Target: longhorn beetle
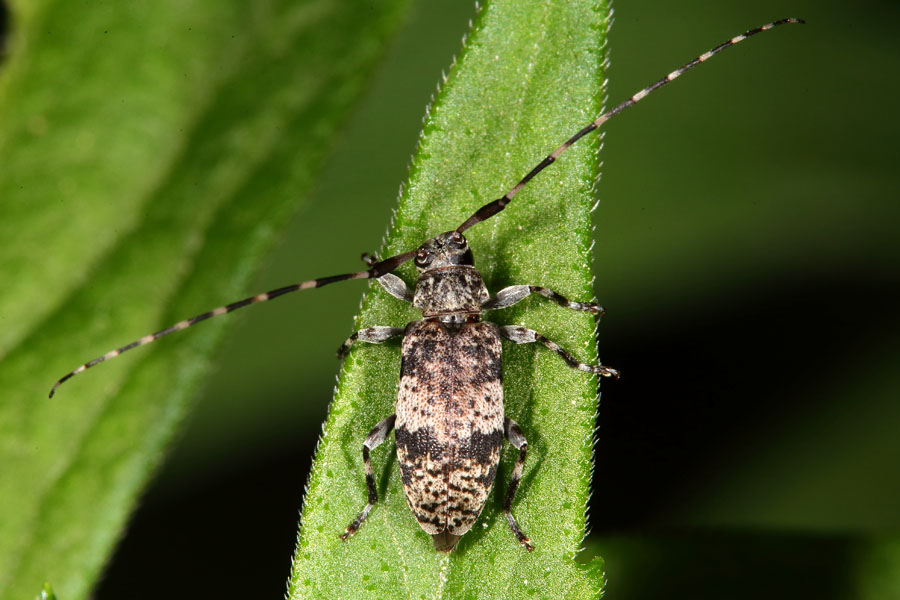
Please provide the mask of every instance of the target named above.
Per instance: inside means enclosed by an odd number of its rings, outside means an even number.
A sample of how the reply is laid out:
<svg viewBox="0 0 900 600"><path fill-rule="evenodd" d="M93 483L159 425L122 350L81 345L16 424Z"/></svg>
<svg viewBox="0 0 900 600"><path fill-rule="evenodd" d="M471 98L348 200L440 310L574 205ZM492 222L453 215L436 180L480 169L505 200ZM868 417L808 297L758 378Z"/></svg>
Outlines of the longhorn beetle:
<svg viewBox="0 0 900 600"><path fill-rule="evenodd" d="M521 428L504 414L501 380L501 337L518 344L538 342L560 356L571 367L595 375L619 377L615 368L582 363L554 342L535 331L522 326L500 326L482 319L484 312L509 307L536 293L568 309L603 315L603 309L596 303L571 301L549 289L534 285L512 285L491 297L475 264L463 232L499 213L530 180L560 157L570 146L608 120L717 53L756 34L786 23L803 23L801 19L788 18L768 23L725 41L630 97L576 133L541 161L502 197L484 205L454 230L430 238L417 249L381 260L365 256L367 270L310 280L256 295L187 319L114 350L84 364L59 379L50 391L51 398L61 383L95 365L207 319L299 290L316 288L344 280L374 278L393 297L411 303L422 312L422 318L403 327L373 326L354 332L337 351L342 358L356 342L379 343L402 336L402 363L395 413L380 421L365 438L362 449L369 502L340 537L346 540L358 530L378 499L370 453L395 429L397 455L407 502L423 530L432 535L436 550L449 552L473 525L484 506L497 471L504 436L519 452L503 504L509 527L522 546L531 551L533 546L510 512L526 458L527 440ZM413 258L419 275L413 292L392 271Z"/></svg>

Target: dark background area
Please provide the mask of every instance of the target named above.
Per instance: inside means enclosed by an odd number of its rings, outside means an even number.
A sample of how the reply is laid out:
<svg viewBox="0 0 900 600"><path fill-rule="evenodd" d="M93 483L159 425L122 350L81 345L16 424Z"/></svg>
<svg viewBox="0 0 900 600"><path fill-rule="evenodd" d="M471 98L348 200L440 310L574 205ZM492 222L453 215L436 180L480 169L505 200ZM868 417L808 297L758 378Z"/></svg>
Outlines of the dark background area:
<svg viewBox="0 0 900 600"><path fill-rule="evenodd" d="M0 61L4 58L6 51L6 40L10 25L9 20L9 13L7 8L4 3L0 2Z"/></svg>
<svg viewBox="0 0 900 600"><path fill-rule="evenodd" d="M608 598L690 597L861 598L882 574L870 559L891 544L900 530L898 361L900 280L898 185L894 172L900 9L896 3L757 2L752 5L701 2L677 6L648 0L618 3L610 40L609 100L612 105L721 40L776 17L801 16L810 24L769 33L715 59L609 124L605 134L595 250L596 294L609 312L599 328L603 361L624 371L622 380L603 383L588 554L601 553L608 562ZM234 316L240 322L224 348L202 402L135 516L96 594L97 598L187 597L207 594L210 578L229 581L219 597L279 597L285 589L306 476L339 366L332 353L348 333L361 291L350 283ZM416 142L424 106L459 45L473 9L468 2L420 2L342 138L308 209L298 216L258 280L259 291L357 266L359 252L377 249Z"/></svg>

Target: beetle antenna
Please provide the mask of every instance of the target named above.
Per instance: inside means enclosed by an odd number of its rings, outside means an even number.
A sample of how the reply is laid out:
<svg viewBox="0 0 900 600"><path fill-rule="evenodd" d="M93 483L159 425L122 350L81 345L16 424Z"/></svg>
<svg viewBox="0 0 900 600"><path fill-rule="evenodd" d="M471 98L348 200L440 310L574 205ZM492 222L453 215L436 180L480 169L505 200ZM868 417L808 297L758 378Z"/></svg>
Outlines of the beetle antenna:
<svg viewBox="0 0 900 600"><path fill-rule="evenodd" d="M364 259L370 266L368 270L305 281L246 298L181 321L156 333L150 334L83 364L58 380L51 389L49 396L53 396L61 384L89 368L118 356L124 352L150 343L170 334L187 328L207 319L231 312L249 305L270 300L292 292L321 287L332 283L354 279L378 278L392 271L413 257L417 251L411 251L376 262L372 257ZM722 43L638 92L579 131L542 160L502 197L481 207L455 230L460 233L500 212L529 181L553 162L577 141L619 113L639 102L651 93L723 50L759 33L784 24L804 23L803 19L785 18L749 30Z"/></svg>
<svg viewBox="0 0 900 600"><path fill-rule="evenodd" d="M805 24L801 18L785 18L751 29L720 44L638 92L579 131L557 148L530 171L512 188L504 196L481 207L455 230L460 233L500 212L529 181L553 162L571 146L585 135L597 129L610 119L621 112L639 102L651 93L672 81L699 64L704 62L716 54L752 36L784 24Z"/></svg>
<svg viewBox="0 0 900 600"><path fill-rule="evenodd" d="M173 325L152 334L147 335L126 345L110 351L80 366L59 379L49 392L49 397L53 397L60 385L76 375L95 365L116 357L125 352L150 343L170 334L190 327L200 322L256 303L268 301L292 292L317 288L336 282L357 279L377 278L394 270L399 266L413 257L416 252L407 252L378 262L372 261L368 270L310 280L255 295L178 322Z"/></svg>

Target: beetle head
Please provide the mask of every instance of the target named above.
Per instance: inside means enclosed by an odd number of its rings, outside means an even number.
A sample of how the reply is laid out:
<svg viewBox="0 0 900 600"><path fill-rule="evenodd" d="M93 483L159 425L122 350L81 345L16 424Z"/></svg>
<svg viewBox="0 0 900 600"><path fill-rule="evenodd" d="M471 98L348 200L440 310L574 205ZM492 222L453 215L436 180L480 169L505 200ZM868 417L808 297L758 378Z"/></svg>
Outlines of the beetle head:
<svg viewBox="0 0 900 600"><path fill-rule="evenodd" d="M414 261L419 272L450 266L464 265L469 266L474 266L474 261L472 253L463 234L456 231L449 231L441 234L429 240L420 246L416 252Z"/></svg>

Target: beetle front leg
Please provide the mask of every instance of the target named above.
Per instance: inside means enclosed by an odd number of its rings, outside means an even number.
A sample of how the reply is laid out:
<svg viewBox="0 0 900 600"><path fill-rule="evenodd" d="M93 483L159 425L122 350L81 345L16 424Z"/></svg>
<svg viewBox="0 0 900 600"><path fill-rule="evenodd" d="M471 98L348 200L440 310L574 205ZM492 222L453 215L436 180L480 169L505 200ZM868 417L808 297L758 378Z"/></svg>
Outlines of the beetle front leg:
<svg viewBox="0 0 900 600"><path fill-rule="evenodd" d="M540 286L526 285L514 285L502 289L492 298L485 302L481 307L485 310L494 310L509 307L523 300L533 293L540 295L555 302L561 306L574 310L596 314L603 315L604 311L603 307L595 303L570 301L555 291Z"/></svg>
<svg viewBox="0 0 900 600"><path fill-rule="evenodd" d="M392 273L387 273L376 279L382 288L394 297L407 302L412 302L413 295L402 279ZM361 259L370 267L376 264L378 261L374 255L365 252L361 255Z"/></svg>
<svg viewBox="0 0 900 600"><path fill-rule="evenodd" d="M376 279L382 288L392 296L400 300L407 302L412 302L413 294L409 289L401 278L391 273L388 273Z"/></svg>
<svg viewBox="0 0 900 600"><path fill-rule="evenodd" d="M363 449L363 455L365 470L365 477L368 493L368 502L362 511L352 523L348 525L345 531L340 537L345 541L357 531L377 501L378 497L374 474L370 459L370 452L379 446L393 429L397 415L393 414L380 422L372 429L364 440Z"/></svg>
<svg viewBox="0 0 900 600"><path fill-rule="evenodd" d="M602 365L592 365L580 362L564 349L554 342L535 331L522 326L504 326L499 328L502 336L517 344L538 342L558 354L570 366L579 370L608 377L619 378L619 371L615 369Z"/></svg>

